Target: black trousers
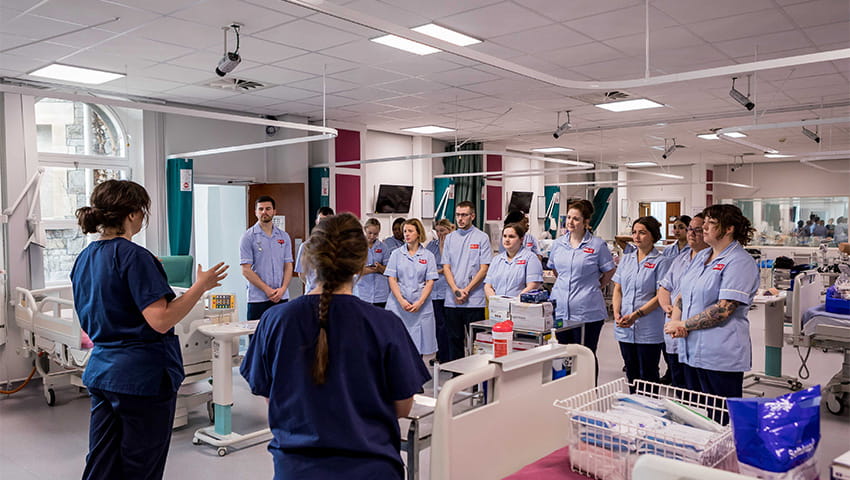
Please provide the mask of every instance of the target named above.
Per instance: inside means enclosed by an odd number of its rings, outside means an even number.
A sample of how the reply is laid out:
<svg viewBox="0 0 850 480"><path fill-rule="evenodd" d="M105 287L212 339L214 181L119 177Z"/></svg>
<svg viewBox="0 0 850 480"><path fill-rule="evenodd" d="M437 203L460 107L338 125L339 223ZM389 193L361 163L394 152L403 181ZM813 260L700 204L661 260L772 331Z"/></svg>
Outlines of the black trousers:
<svg viewBox="0 0 850 480"><path fill-rule="evenodd" d="M262 314L270 308L276 305L282 304L287 302L289 300L282 300L278 302L267 301L261 302L249 302L247 308L246 316L247 320L257 320L261 318Z"/></svg>
<svg viewBox="0 0 850 480"><path fill-rule="evenodd" d="M604 319L594 322L583 323L584 335L584 341L582 341L582 327L573 328L569 330L559 332L555 335L560 344L581 344L589 348L595 355L597 348L599 339L604 322Z"/></svg>
<svg viewBox="0 0 850 480"><path fill-rule="evenodd" d="M163 478L164 469L170 444L177 394L171 391L155 396L141 396L122 394L90 388L91 402L91 413L89 439L89 451L82 480L123 479L155 480Z"/></svg>
<svg viewBox="0 0 850 480"><path fill-rule="evenodd" d="M665 350L663 354L668 367L668 371L670 374L671 386L679 388L689 388L686 378L685 369L686 365L680 362L678 353L669 353Z"/></svg>
<svg viewBox="0 0 850 480"><path fill-rule="evenodd" d="M484 320L484 308L468 308L446 307L444 311L449 343L449 361L465 357L465 334L471 322Z"/></svg>
<svg viewBox="0 0 850 480"><path fill-rule="evenodd" d="M442 298L438 300L432 300L435 320L436 333L438 349L437 354L437 360L442 363L449 361L449 339L445 316L444 307L445 302Z"/></svg>
<svg viewBox="0 0 850 480"><path fill-rule="evenodd" d="M646 344L619 342L620 349L626 368L626 375L627 379L630 384L637 379L658 383L660 381L659 364L664 343L652 344Z"/></svg>

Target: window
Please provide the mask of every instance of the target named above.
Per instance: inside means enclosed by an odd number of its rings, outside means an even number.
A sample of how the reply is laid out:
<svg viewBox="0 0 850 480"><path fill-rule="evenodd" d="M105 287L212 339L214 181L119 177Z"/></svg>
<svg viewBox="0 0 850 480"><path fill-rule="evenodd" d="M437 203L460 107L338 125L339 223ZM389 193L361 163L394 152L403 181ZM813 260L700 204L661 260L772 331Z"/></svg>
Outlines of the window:
<svg viewBox="0 0 850 480"><path fill-rule="evenodd" d="M834 246L838 243L847 241L847 220L850 197L844 196L835 197L816 197L800 198L738 199L733 201L751 221L756 230L753 245L786 245L817 246L824 242Z"/></svg>
<svg viewBox="0 0 850 480"><path fill-rule="evenodd" d="M70 271L77 256L94 237L83 235L76 221L75 212L79 207L88 205L93 187L107 179L130 179L126 136L116 115L108 107L71 101L43 98L35 103L35 114L39 163L44 170L40 188L41 224L45 231L46 244L43 250L44 282L45 286L68 282Z"/></svg>

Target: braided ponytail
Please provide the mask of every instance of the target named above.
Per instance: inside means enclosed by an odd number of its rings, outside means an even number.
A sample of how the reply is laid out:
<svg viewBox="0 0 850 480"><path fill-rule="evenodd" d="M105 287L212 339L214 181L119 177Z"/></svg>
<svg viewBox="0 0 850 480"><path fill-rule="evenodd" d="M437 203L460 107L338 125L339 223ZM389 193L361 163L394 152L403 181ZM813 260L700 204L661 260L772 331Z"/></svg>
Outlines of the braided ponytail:
<svg viewBox="0 0 850 480"><path fill-rule="evenodd" d="M358 218L348 212L339 215L326 217L315 227L304 248L304 259L307 264L316 274L317 281L322 287L318 308L318 318L319 330L316 342L316 356L311 373L316 384L325 384L329 362L328 332L329 328L329 314L333 293L342 285L351 280L354 275L362 269L367 259L368 245Z"/></svg>

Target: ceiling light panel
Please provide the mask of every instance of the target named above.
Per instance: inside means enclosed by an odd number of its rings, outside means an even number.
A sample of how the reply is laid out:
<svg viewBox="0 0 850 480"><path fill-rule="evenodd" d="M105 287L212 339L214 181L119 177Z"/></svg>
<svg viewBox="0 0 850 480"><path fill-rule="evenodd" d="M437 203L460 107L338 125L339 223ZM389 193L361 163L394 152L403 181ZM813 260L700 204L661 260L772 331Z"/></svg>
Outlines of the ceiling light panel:
<svg viewBox="0 0 850 480"><path fill-rule="evenodd" d="M393 35L386 35L371 39L371 41L398 49L419 55L428 55L442 51L441 50L416 42Z"/></svg>
<svg viewBox="0 0 850 480"><path fill-rule="evenodd" d="M456 131L454 129L438 126L431 125L425 126L414 127L402 129L402 131L426 135L433 134Z"/></svg>
<svg viewBox="0 0 850 480"><path fill-rule="evenodd" d="M432 23L413 28L414 31L460 46L466 46L481 43L481 40L474 38Z"/></svg>
<svg viewBox="0 0 850 480"><path fill-rule="evenodd" d="M535 148L531 150L539 153L551 153L568 152L575 151L571 148L559 147L545 147L543 148Z"/></svg>
<svg viewBox="0 0 850 480"><path fill-rule="evenodd" d="M628 162L624 163L625 166L634 168L647 167L657 166L658 164L656 162L648 161L639 161L635 162Z"/></svg>
<svg viewBox="0 0 850 480"><path fill-rule="evenodd" d="M597 104L594 106L614 112L622 112L645 109L658 108L662 107L665 105L643 98L635 99L622 101Z"/></svg>
<svg viewBox="0 0 850 480"><path fill-rule="evenodd" d="M63 81L95 85L102 84L125 76L124 74L104 71L55 63L28 73L32 76L47 78Z"/></svg>

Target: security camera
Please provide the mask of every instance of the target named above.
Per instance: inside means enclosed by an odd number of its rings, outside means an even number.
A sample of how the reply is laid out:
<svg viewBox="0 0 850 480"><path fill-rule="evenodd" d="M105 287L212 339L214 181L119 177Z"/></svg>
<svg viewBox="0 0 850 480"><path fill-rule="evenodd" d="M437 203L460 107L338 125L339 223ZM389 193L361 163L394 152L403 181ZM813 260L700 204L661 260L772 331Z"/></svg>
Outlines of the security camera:
<svg viewBox="0 0 850 480"><path fill-rule="evenodd" d="M803 128L802 126L802 133L816 143L820 143L821 139L817 133L812 131L808 129L804 126Z"/></svg>
<svg viewBox="0 0 850 480"><path fill-rule="evenodd" d="M674 140L674 143L669 146L662 155L662 159L666 160L669 156L673 154L676 149L676 145Z"/></svg>
<svg viewBox="0 0 850 480"><path fill-rule="evenodd" d="M222 77L234 70L238 66L241 61L241 58L238 53L234 52L227 52L218 63L215 72L218 76Z"/></svg>
<svg viewBox="0 0 850 480"><path fill-rule="evenodd" d="M730 168L731 172L735 172L736 171L738 167L734 166L733 166L731 167Z"/></svg>
<svg viewBox="0 0 850 480"><path fill-rule="evenodd" d="M553 132L553 136L556 140L568 130L571 128L571 124L569 122L565 122L565 123L558 127L554 133Z"/></svg>
<svg viewBox="0 0 850 480"><path fill-rule="evenodd" d="M750 111L755 107L755 104L746 96L735 88L735 81L738 77L732 77L732 87L729 93L730 96L740 104Z"/></svg>

